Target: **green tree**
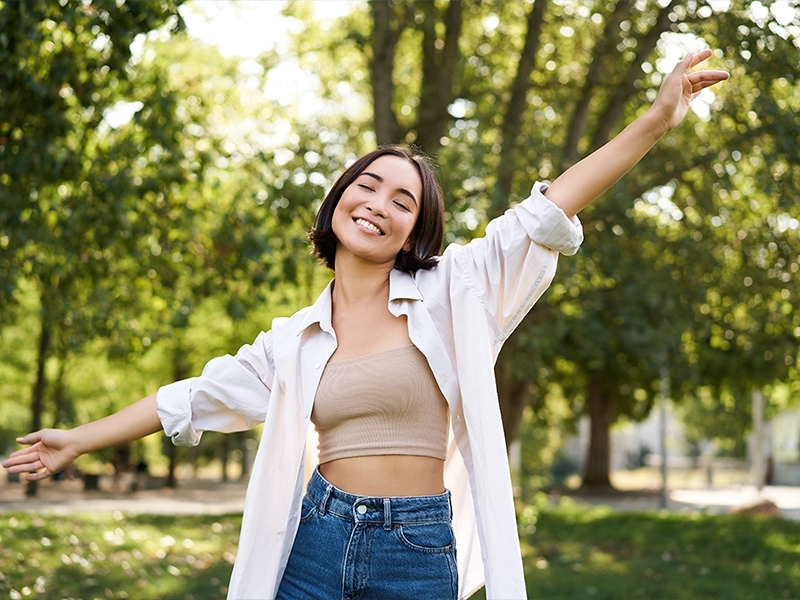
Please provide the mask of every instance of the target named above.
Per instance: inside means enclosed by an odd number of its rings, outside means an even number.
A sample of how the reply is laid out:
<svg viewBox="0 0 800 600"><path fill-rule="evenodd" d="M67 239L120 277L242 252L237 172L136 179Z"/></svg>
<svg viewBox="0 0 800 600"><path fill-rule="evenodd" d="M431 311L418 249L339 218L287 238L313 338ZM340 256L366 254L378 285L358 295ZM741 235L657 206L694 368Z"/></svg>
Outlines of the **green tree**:
<svg viewBox="0 0 800 600"><path fill-rule="evenodd" d="M0 242L4 255L0 285L3 313L8 316L21 278L34 282L39 296L40 328L32 397L32 429L42 427L42 404L46 383L45 364L52 353L67 354L66 346L75 347L84 339L101 332L108 335L120 319L109 318L131 295L131 288L119 272L135 263L126 257L136 233L126 223L128 212L147 205L145 181L131 174L130 163L139 155L165 141L157 138L170 99L160 96L138 96L147 103L154 122L146 123L153 135L144 139L134 155L119 156L124 145L114 145L109 134L108 113L141 81L132 82L128 65L134 38L169 23L174 30L182 27L176 2L141 2L130 5L103 1L86 4L68 4L3 2L0 6L0 54L2 102L0 106L0 183L4 200L0 216ZM97 311L77 310L88 305L97 307ZM29 494L35 494L35 484L29 485Z"/></svg>
<svg viewBox="0 0 800 600"><path fill-rule="evenodd" d="M691 116L583 217L587 240L579 257L565 262L547 300L539 303L506 345L496 369L507 442L516 438L525 406L543 404L547 379L558 382L592 420L592 437L584 480L587 485L609 486L609 427L620 417L644 418L652 407L661 370L668 365L679 390L698 380L702 364L688 351L699 327L710 326L698 313L709 288L720 288L719 272L707 258L720 248L718 238L703 236L697 225L714 219L717 190L705 178L724 168L733 147L749 161L749 136L718 107L736 103L736 94L773 96L758 80L761 67L788 88L767 109L772 129L785 132L776 148L793 148L790 98L796 89L796 47L784 13L769 10L759 15L747 3L735 2L724 13L711 2L652 2L560 3L538 0L532 4L491 2L372 3L358 7L320 42L311 25L298 36L298 51L319 57L325 48L333 58L318 60L315 72L323 81L347 80L352 91L373 99L373 125L378 143L405 141L434 154L442 165L450 215L448 241L467 239L481 232L481 225L524 194L532 179L548 179L602 144L650 105L661 81L664 55L671 46L697 45L702 38L718 50L716 61L724 60L734 76L710 111ZM792 179L784 177L784 193L795 194ZM742 61L741 47L761 59ZM303 17L300 7L294 6L292 14Z"/></svg>

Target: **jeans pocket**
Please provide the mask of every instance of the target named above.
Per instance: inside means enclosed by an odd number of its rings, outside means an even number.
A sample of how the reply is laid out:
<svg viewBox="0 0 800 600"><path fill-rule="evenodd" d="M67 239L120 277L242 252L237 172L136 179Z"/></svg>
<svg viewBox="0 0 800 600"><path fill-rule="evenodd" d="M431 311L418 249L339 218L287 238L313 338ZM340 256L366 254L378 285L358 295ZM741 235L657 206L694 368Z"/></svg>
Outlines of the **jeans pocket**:
<svg viewBox="0 0 800 600"><path fill-rule="evenodd" d="M308 495L304 495L302 502L300 523L306 523L311 520L318 511L318 508L316 504Z"/></svg>
<svg viewBox="0 0 800 600"><path fill-rule="evenodd" d="M452 527L449 522L430 522L428 523L415 523L398 525L395 529L396 536L405 546L413 550L425 553L447 553L454 549L455 539Z"/></svg>

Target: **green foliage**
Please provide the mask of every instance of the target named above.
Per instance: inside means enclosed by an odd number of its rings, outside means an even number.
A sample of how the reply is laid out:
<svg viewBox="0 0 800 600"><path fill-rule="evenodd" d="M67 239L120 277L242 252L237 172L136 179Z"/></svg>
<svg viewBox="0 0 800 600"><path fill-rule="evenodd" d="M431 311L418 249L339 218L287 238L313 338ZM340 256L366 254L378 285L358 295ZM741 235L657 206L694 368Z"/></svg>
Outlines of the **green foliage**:
<svg viewBox="0 0 800 600"><path fill-rule="evenodd" d="M793 304L800 258L797 194L797 36L798 7L793 3L760 11L745 2L734 2L723 12L711 2L508 3L463 1L457 29L448 3L395 4L354 10L347 18L350 42L365 61L352 60L359 84L370 73L377 131L388 121L394 137L435 152L441 165L449 213L448 242L479 236L486 221L526 194L532 180L553 178L647 109L662 81L666 55L675 47L696 48L706 44L718 50L708 67L730 69L732 79L696 101L696 110L598 203L582 215L587 239L579 256L563 261L555 285L506 345L497 367L504 421L512 436L523 405L541 406L548 381L558 383L572 402L576 416L587 403L590 381L601 381L611 418L644 419L654 404L663 368L668 367L677 401L702 384L736 395L795 377L800 324ZM442 68L455 29L459 36L453 88L431 91L431 74L446 82L451 74ZM390 81L368 70L384 56L392 56ZM521 93L525 95L522 112L513 113ZM446 99L435 119L430 110ZM330 71L315 71L326 81Z"/></svg>
<svg viewBox="0 0 800 600"><path fill-rule="evenodd" d="M449 242L462 242L480 234L487 220L526 195L534 179L551 179L643 112L654 98L670 50L705 43L718 49L709 66L730 69L732 79L696 101L698 109L583 217L586 241L578 257L562 260L555 284L507 344L498 365L501 401L510 438L516 437L526 405L531 461L552 461L557 436L539 432L581 414L587 404L589 380L602 379L613 418L643 419L654 405L661 368L669 366L675 397L696 404L698 414L731 407L735 417L718 420L713 436L741 437L751 388L782 382L797 397L799 227L797 142L798 82L796 4L762 10L738 0L723 12L712 2L476 2L362 3L329 28L314 19L310 3L291 2L285 12L294 19L291 47L285 56L272 51L253 61L223 58L218 50L183 35L177 0L120 4L110 0L87 3L0 2L0 334L13 347L4 356L0 387L15 403L37 389L56 422L64 424L100 415L167 381L195 373L211 355L233 351L278 317L312 302L330 275L309 258L304 236L328 186L352 159L386 138L418 145L437 159L447 200ZM264 91L281 84L276 66L295 59L318 88L313 111L271 100ZM0 427L18 431L18 412L3 399ZM130 120L113 118L127 110Z"/></svg>

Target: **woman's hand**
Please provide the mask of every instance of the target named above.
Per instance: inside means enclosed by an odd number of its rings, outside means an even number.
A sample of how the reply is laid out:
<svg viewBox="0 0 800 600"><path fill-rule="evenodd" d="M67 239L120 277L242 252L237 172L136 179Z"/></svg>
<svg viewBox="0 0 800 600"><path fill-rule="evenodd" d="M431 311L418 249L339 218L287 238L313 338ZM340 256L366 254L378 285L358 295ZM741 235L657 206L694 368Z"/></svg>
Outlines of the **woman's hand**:
<svg viewBox="0 0 800 600"><path fill-rule="evenodd" d="M706 70L689 73L689 70L709 58L713 54L709 48L696 54L689 53L672 71L663 82L655 101L649 111L663 121L667 131L672 129L680 123L688 111L690 102L704 89L729 78L728 72L717 70Z"/></svg>
<svg viewBox="0 0 800 600"><path fill-rule="evenodd" d="M8 469L10 473L27 473L26 477L27 481L36 481L44 479L60 471L73 462L81 453L75 446L69 430L44 429L16 439L18 443L31 445L30 446L12 453L2 466Z"/></svg>

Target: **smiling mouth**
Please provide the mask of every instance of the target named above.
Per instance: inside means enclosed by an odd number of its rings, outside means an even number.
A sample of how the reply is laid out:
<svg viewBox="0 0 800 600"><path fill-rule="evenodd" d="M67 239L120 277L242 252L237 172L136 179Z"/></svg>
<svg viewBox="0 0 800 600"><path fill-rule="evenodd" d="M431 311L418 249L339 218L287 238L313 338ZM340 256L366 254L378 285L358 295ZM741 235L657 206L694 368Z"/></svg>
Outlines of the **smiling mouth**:
<svg viewBox="0 0 800 600"><path fill-rule="evenodd" d="M373 224L361 218L355 219L355 223L373 232L378 235L385 235L383 231Z"/></svg>

